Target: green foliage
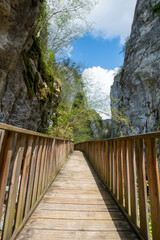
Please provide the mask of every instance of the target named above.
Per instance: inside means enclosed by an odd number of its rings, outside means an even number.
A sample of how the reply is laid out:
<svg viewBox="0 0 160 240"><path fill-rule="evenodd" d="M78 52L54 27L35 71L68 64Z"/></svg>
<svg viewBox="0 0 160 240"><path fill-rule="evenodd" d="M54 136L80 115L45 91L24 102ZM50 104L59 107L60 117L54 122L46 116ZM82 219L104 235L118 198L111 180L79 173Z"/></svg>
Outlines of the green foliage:
<svg viewBox="0 0 160 240"><path fill-rule="evenodd" d="M99 119L99 115L96 111L89 108L87 101L86 94L84 90L84 86L83 82L81 78L81 73L79 67L69 61L65 61L65 62L60 64L59 69L61 74L62 88L59 105L58 106L56 115L53 116L53 125L49 129L48 133L52 135L52 136L70 139L74 139L75 143L76 142L84 141L93 139L94 136L92 128L92 123L97 121Z"/></svg>
<svg viewBox="0 0 160 240"><path fill-rule="evenodd" d="M35 94L36 94L38 98L39 95L39 100L43 103L49 100L50 101L52 100L55 90L55 84L59 86L61 85L58 79L60 75L55 60L53 52L50 50L45 50L42 48L40 39L38 37L37 39L35 35L33 37L33 43L31 48L29 52L24 51L23 53L23 57L25 64L26 68L26 72L24 74L24 78L28 91L30 97L32 97L34 93ZM38 63L38 72L34 73L32 69L31 58L34 62L36 60ZM46 86L41 82L39 78L40 73L41 77L46 84Z"/></svg>
<svg viewBox="0 0 160 240"><path fill-rule="evenodd" d="M48 37L49 35L48 28L50 25L50 24L48 21L43 28L43 26L44 20L48 18L49 14L47 2L46 0L43 0L41 6L41 12L40 17L38 23L38 25L35 32L35 36L37 37L39 30L40 32L40 33L38 37L41 44L42 49L45 51L47 49L48 45Z"/></svg>
<svg viewBox="0 0 160 240"><path fill-rule="evenodd" d="M38 26L36 32L37 37L40 37L44 46L47 41L52 47L54 54L66 51L63 49L69 48L71 42L84 34L87 30L91 29L91 25L86 20L86 16L96 4L96 0L64 0L66 1L60 0L49 0L43 2L41 14Z"/></svg>
<svg viewBox="0 0 160 240"><path fill-rule="evenodd" d="M123 136L122 130L121 130L125 125L125 128L128 128L133 134L134 132L134 130L131 124L130 120L126 115L126 110L128 109L124 108L122 108L116 109L118 108L114 106L117 105L120 101L120 99L116 99L111 96L111 107L112 119L115 123L118 128L120 135L121 136Z"/></svg>
<svg viewBox="0 0 160 240"><path fill-rule="evenodd" d="M123 52L125 54L127 49L128 49L130 39L129 35L128 37L126 37L122 50L122 54Z"/></svg>
<svg viewBox="0 0 160 240"><path fill-rule="evenodd" d="M35 90L36 88L37 90L37 80L34 75L31 68L30 63L30 57L24 50L23 54L23 58L27 69L27 72L24 73L24 78L28 91L29 96L32 97Z"/></svg>

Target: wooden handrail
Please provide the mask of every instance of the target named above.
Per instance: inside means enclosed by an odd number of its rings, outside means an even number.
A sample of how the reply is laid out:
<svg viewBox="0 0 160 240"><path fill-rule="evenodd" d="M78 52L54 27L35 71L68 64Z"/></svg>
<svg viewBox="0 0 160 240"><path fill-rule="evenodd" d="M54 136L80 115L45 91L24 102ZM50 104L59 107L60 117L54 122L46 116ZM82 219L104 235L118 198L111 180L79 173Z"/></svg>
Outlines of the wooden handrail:
<svg viewBox="0 0 160 240"><path fill-rule="evenodd" d="M113 139L97 141L92 141L76 144L75 149L84 152L92 165L95 169L110 192L126 216L141 238L147 240L151 238L149 231L149 225L152 229L152 236L153 240L157 240L160 239L160 184L158 164L158 160L160 153L160 131L155 133L145 134ZM149 213L151 213L151 218Z"/></svg>
<svg viewBox="0 0 160 240"><path fill-rule="evenodd" d="M68 155L73 151L74 141L55 138L39 133L23 129L0 123L0 216L1 224L0 239L6 240L15 238L44 195L45 193L64 163Z"/></svg>

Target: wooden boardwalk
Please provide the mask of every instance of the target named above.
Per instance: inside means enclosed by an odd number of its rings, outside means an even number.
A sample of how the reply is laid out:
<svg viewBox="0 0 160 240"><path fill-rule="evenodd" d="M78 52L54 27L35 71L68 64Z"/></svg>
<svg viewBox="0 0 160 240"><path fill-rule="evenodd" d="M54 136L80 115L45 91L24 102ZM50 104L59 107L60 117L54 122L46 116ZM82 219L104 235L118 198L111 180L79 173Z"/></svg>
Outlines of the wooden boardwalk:
<svg viewBox="0 0 160 240"><path fill-rule="evenodd" d="M90 240L109 240L113 239L134 240L139 239L119 209L109 193L106 190L103 184L95 172L88 163L81 152L75 151L69 158L65 164L41 202L18 237L16 239L23 240L21 239L27 240L32 239L37 240L41 239L44 240Z"/></svg>

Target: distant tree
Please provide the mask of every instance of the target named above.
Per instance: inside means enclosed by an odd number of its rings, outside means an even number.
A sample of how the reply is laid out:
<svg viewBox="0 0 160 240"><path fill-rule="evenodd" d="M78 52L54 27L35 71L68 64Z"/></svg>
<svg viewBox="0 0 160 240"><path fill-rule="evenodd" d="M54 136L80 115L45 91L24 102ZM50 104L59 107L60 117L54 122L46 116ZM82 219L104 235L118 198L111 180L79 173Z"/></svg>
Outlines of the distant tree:
<svg viewBox="0 0 160 240"><path fill-rule="evenodd" d="M53 118L53 125L49 129L49 134L59 137L68 138L74 138L75 141L87 139L92 139L93 137L92 125L91 123L98 120L99 114L88 105L86 94L84 90L84 85L81 77L81 73L78 67L74 63L66 62L60 65L61 76L62 82L61 81L62 86L62 90L59 103L56 114Z"/></svg>
<svg viewBox="0 0 160 240"><path fill-rule="evenodd" d="M42 34L48 29L50 34L47 33L48 37L48 43L53 50L54 54L59 53L63 50L69 47L70 43L75 39L84 34L87 30L91 28L91 24L86 21L86 16L93 8L97 2L97 0L44 0L42 4L42 12L36 34L38 38Z"/></svg>

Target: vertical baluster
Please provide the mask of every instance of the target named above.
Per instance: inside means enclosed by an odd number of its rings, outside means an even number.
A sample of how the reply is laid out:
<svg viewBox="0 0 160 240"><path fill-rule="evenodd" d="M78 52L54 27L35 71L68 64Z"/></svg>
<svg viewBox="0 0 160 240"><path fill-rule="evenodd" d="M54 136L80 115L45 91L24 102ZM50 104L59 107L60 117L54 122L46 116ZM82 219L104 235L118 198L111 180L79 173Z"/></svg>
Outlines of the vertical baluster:
<svg viewBox="0 0 160 240"><path fill-rule="evenodd" d="M50 157L49 170L49 177L48 181L51 182L52 180L53 168L54 162L55 148L55 139L52 140L51 153ZM68 150L69 146L67 141L67 157L69 153Z"/></svg>
<svg viewBox="0 0 160 240"><path fill-rule="evenodd" d="M32 203L31 205L33 206L37 199L37 191L39 178L40 170L41 161L42 155L42 151L44 142L44 138L41 138L39 143L39 147L37 157L36 167L35 174L34 182L33 191L32 199Z"/></svg>
<svg viewBox="0 0 160 240"><path fill-rule="evenodd" d="M119 174L119 202L122 207L123 205L123 165L122 161L123 157L122 154L122 150L121 141L119 141L118 148L118 158L119 164L118 168Z"/></svg>
<svg viewBox="0 0 160 240"><path fill-rule="evenodd" d="M104 150L105 144L104 140L103 142L102 140L102 178L105 183L105 161L104 156L105 148Z"/></svg>
<svg viewBox="0 0 160 240"><path fill-rule="evenodd" d="M5 132L3 136L3 140L1 137L1 143L0 160L0 221L1 219L3 206L5 195L6 186L8 177L10 164L13 150L14 139L15 137L15 133L11 133L6 131Z"/></svg>
<svg viewBox="0 0 160 240"><path fill-rule="evenodd" d="M47 165L48 159L49 149L50 139L47 139L46 148L45 157L43 169L42 182L41 192L42 194L45 189L45 183L46 177Z"/></svg>
<svg viewBox="0 0 160 240"><path fill-rule="evenodd" d="M128 214L129 214L129 178L128 176L129 172L128 174L129 170L128 162L127 153L127 143L126 141L122 141L122 145L123 157L123 164L124 180L124 185L125 201L125 209Z"/></svg>
<svg viewBox="0 0 160 240"><path fill-rule="evenodd" d="M155 143L155 139L145 139L145 150L147 166L147 170L149 187L150 200L151 208L152 229L152 232L153 240L157 240L160 239L160 187L159 178L158 165L156 151Z"/></svg>
<svg viewBox="0 0 160 240"><path fill-rule="evenodd" d="M148 217L148 213L147 198L146 179L145 167L145 163L143 151L143 142L141 139L137 139L135 143L136 149L136 157L137 175L138 184L139 200L140 219L140 230L142 234L142 235L146 240L149 239L149 232Z"/></svg>
<svg viewBox="0 0 160 240"><path fill-rule="evenodd" d="M131 218L133 222L137 225L137 219L138 215L137 210L137 194L136 177L135 161L134 154L134 140L129 140L127 141L128 145L128 152L129 168L129 173L130 189L130 198L131 214Z"/></svg>
<svg viewBox="0 0 160 240"><path fill-rule="evenodd" d="M105 179L107 188L109 188L109 176L108 178L109 174L109 170L108 172L109 164L109 153L108 155L109 149L109 141L106 141L105 144L105 154L106 168L106 178Z"/></svg>
<svg viewBox="0 0 160 240"><path fill-rule="evenodd" d="M48 181L49 177L49 166L50 162L51 148L52 144L51 146L52 142L50 138L48 145L49 144L48 148L47 161L46 165L45 178L45 183L44 188L46 189L48 187L49 183Z"/></svg>
<svg viewBox="0 0 160 240"><path fill-rule="evenodd" d="M37 158L38 149L39 141L39 137L36 137L34 143L34 147L31 159L30 168L29 177L28 186L26 200L25 212L25 216L27 215L31 207L32 194L34 181L35 171L36 164Z"/></svg>
<svg viewBox="0 0 160 240"><path fill-rule="evenodd" d="M15 216L15 207L17 195L18 194L17 192L19 183L21 166L23 157L25 143L26 137L24 134L18 134L17 142L14 156L12 173L11 180L11 184L10 184L8 201L7 206L5 219L3 233L3 237L2 235L3 240L9 240L12 234L13 225L13 221Z"/></svg>
<svg viewBox="0 0 160 240"><path fill-rule="evenodd" d="M115 140L113 141L114 147L114 170L113 168L114 174L114 178L113 189L113 193L117 198L117 169L118 171L117 164L117 141Z"/></svg>
<svg viewBox="0 0 160 240"><path fill-rule="evenodd" d="M111 191L113 194L113 189L114 175L114 163L113 165L114 156L113 152L114 150L113 141L111 141L111 147L110 145L111 149L111 153L110 158L111 156L110 161L110 168L111 166L110 170L111 174L110 173L111 184L110 185Z"/></svg>
<svg viewBox="0 0 160 240"><path fill-rule="evenodd" d="M20 225L22 221L23 217L24 210L25 200L26 195L27 187L29 172L30 163L32 151L33 141L33 136L28 136L27 143L26 149L27 148L25 156L23 163L22 175L21 179L21 183L20 187L19 196L18 200L17 207L16 219L15 228L18 228Z"/></svg>
<svg viewBox="0 0 160 240"><path fill-rule="evenodd" d="M111 190L111 157L112 145L112 141L109 141L109 152L108 165L108 189Z"/></svg>

